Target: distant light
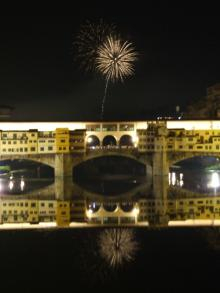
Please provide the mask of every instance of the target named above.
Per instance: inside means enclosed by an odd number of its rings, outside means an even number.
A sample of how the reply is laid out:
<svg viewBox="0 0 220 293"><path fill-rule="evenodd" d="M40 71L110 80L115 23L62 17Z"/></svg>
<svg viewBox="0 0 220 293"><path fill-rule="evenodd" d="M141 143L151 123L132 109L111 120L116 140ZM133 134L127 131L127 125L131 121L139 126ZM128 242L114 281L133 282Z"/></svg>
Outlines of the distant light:
<svg viewBox="0 0 220 293"><path fill-rule="evenodd" d="M176 173L172 172L171 177L171 182L173 186L176 184Z"/></svg>
<svg viewBox="0 0 220 293"><path fill-rule="evenodd" d="M25 190L24 189L25 183L23 179L21 179L20 186L21 191Z"/></svg>
<svg viewBox="0 0 220 293"><path fill-rule="evenodd" d="M92 137L88 137L87 140L87 141L90 145L93 141L93 138Z"/></svg>
<svg viewBox="0 0 220 293"><path fill-rule="evenodd" d="M135 217L137 217L138 216L140 211L139 209L140 208L136 206L136 207L133 208L132 212Z"/></svg>
<svg viewBox="0 0 220 293"><path fill-rule="evenodd" d="M91 208L89 208L86 212L87 217L90 219L92 216L93 212Z"/></svg>
<svg viewBox="0 0 220 293"><path fill-rule="evenodd" d="M12 190L14 186L14 185L13 181L10 181L9 184L9 189Z"/></svg>
<svg viewBox="0 0 220 293"><path fill-rule="evenodd" d="M220 182L218 173L217 172L213 172L215 173L212 173L211 177L211 181L207 184L207 187L212 188L216 188L220 186Z"/></svg>
<svg viewBox="0 0 220 293"><path fill-rule="evenodd" d="M137 147L138 141L139 141L139 137L135 135L133 136L132 137L132 142L133 142L135 147Z"/></svg>

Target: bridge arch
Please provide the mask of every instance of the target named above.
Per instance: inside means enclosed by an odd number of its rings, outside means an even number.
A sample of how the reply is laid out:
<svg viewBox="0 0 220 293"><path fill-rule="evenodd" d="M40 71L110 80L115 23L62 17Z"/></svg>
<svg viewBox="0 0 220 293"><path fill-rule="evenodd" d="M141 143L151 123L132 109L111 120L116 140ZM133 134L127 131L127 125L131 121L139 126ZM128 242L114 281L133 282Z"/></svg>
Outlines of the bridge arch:
<svg viewBox="0 0 220 293"><path fill-rule="evenodd" d="M132 202L121 202L119 205L121 210L124 212L131 212L133 209L135 204Z"/></svg>
<svg viewBox="0 0 220 293"><path fill-rule="evenodd" d="M115 150L98 150L100 151L88 152L88 154L81 159L79 160L75 160L74 163L73 168L77 167L79 165L84 162L95 159L103 157L109 157L114 156L118 157L127 158L135 161L142 164L143 165L150 165L151 163L150 159L146 156L139 157L132 153L128 151L129 152L122 151L124 152L122 152Z"/></svg>
<svg viewBox="0 0 220 293"><path fill-rule="evenodd" d="M172 165L178 164L177 163L185 160L190 159L197 157L213 157L220 158L220 153L212 152L212 153L194 152L184 152L186 153L170 154L168 156L168 165L169 169Z"/></svg>
<svg viewBox="0 0 220 293"><path fill-rule="evenodd" d="M104 137L102 143L103 147L113 147L117 146L117 140L115 136L111 135L108 135Z"/></svg>
<svg viewBox="0 0 220 293"><path fill-rule="evenodd" d="M122 135L119 140L119 146L122 147L133 147L134 145L133 139L131 135Z"/></svg>
<svg viewBox="0 0 220 293"><path fill-rule="evenodd" d="M54 154L52 155L12 155L8 155L0 156L0 162L3 161L24 160L29 161L30 161L43 164L48 166L52 168L55 168L55 163Z"/></svg>

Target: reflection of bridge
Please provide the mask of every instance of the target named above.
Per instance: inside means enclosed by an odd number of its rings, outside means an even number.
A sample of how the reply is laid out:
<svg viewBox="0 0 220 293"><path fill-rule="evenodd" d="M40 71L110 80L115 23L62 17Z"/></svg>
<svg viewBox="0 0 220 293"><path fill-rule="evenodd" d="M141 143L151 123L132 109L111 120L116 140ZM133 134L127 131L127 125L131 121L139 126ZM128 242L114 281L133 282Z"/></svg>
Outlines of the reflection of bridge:
<svg viewBox="0 0 220 293"><path fill-rule="evenodd" d="M219 156L220 152L220 121L154 121L132 122L79 122L71 122L67 123L63 122L41 123L29 122L31 123L19 122L15 123L9 122L0 122L0 160L13 159L23 159L32 160L46 164L54 168L56 177L72 176L72 171L74 167L84 161L102 156L109 156L113 155L124 156L134 159L146 165L148 173L153 173L153 175L167 175L170 166L178 161L198 155L203 156L207 155L212 156Z"/></svg>

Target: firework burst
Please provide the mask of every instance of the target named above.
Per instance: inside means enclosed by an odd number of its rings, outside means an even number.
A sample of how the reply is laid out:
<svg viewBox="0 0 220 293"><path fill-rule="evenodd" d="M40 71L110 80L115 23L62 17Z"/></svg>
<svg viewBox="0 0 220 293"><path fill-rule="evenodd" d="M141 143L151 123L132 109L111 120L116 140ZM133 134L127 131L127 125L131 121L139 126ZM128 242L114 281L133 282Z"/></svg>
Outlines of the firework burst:
<svg viewBox="0 0 220 293"><path fill-rule="evenodd" d="M108 35L109 35L115 32L115 26L112 24L107 24L102 21L104 20L100 20L97 24L92 23L88 21L81 25L79 32L75 39L73 43L76 49L76 55L75 59L79 61L81 67L85 69L86 71L95 70L96 68L96 59L98 56L98 49L105 41Z"/></svg>
<svg viewBox="0 0 220 293"><path fill-rule="evenodd" d="M130 76L134 74L134 63L137 59L137 53L134 49L131 42L123 41L118 37L110 35L102 45L101 44L97 51L98 56L96 59L96 68L106 79L105 91L104 96L102 102L101 119L103 119L104 112L104 108L107 92L108 85L109 81L116 82L114 81L120 80L123 82L124 78Z"/></svg>
<svg viewBox="0 0 220 293"><path fill-rule="evenodd" d="M108 81L108 79L114 82L120 79L123 83L124 78L130 76L134 74L134 63L137 59L137 54L132 45L132 43L126 41L122 41L119 37L117 37L110 35L102 45L98 48L97 52L98 56L96 59L96 68L101 74L105 76Z"/></svg>
<svg viewBox="0 0 220 293"><path fill-rule="evenodd" d="M138 248L137 242L134 239L134 235L133 230L127 229L106 229L100 234L99 241L99 247L101 256L102 256L110 266L114 268L120 266L122 266L124 262L129 262L133 260L136 252Z"/></svg>

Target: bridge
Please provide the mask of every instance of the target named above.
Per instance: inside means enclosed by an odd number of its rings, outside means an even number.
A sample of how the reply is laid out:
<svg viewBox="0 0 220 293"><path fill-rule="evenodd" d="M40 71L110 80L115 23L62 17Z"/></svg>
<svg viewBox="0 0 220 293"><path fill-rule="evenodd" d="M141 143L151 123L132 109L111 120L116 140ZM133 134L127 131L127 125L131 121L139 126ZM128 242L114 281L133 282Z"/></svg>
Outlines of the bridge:
<svg viewBox="0 0 220 293"><path fill-rule="evenodd" d="M72 172L74 167L84 161L97 158L101 156L124 156L140 162L146 166L146 172L155 176L167 176L171 166L179 161L196 156L215 156L219 157L220 151L220 121L216 120L187 121L181 120L169 120L165 121L158 120L154 121L139 121L127 122L129 121L115 122L0 122L0 160L11 160L20 159L31 160L49 165L55 169L55 177L61 177L72 176Z"/></svg>

